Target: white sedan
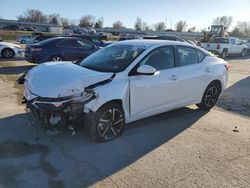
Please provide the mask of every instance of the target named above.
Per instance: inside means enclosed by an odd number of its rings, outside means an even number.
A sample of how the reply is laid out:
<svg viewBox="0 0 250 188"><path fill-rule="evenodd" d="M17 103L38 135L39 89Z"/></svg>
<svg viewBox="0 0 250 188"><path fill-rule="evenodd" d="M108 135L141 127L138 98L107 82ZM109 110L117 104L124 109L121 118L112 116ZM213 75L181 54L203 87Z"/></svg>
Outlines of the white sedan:
<svg viewBox="0 0 250 188"><path fill-rule="evenodd" d="M24 51L21 48L21 46L11 43L5 42L0 42L0 57L7 58L19 57L22 56Z"/></svg>
<svg viewBox="0 0 250 188"><path fill-rule="evenodd" d="M24 82L24 98L28 109L35 118L45 124L47 128L58 129L63 126L69 126L71 129L77 127L79 120L85 119L86 130L93 139L102 142L111 140L121 135L124 128L125 124L134 121L188 105L195 104L200 108L209 110L215 105L219 97L225 89L227 83L229 66L225 61L212 55L207 51L195 46L186 43L171 41L147 40L131 40L116 43L100 50L89 56L78 65L71 62L57 62L41 64L30 70L27 74L22 77Z"/></svg>

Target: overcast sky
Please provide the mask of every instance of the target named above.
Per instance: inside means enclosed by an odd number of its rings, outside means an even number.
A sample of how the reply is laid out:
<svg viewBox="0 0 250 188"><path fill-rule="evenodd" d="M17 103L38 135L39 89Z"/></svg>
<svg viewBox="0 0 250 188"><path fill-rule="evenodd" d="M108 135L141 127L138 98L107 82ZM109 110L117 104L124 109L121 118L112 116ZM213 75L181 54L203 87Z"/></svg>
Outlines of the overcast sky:
<svg viewBox="0 0 250 188"><path fill-rule="evenodd" d="M172 28L178 20L186 20L189 28L195 26L199 29L206 28L211 25L214 18L216 17L225 15L232 16L234 21L234 26L239 21L250 21L250 0L174 0L69 0L7 0L0 0L0 18L7 19L16 19L17 16L23 13L27 9L38 9L46 14L59 13L61 17L65 17L75 21L77 23L79 22L79 18L83 15L90 14L97 18L104 17L104 26L112 26L112 23L117 20L121 20L126 27L133 28L136 17L141 17L143 21L145 21L150 24L157 23L155 22L163 21L167 23L167 28L171 28L171 21L172 23Z"/></svg>

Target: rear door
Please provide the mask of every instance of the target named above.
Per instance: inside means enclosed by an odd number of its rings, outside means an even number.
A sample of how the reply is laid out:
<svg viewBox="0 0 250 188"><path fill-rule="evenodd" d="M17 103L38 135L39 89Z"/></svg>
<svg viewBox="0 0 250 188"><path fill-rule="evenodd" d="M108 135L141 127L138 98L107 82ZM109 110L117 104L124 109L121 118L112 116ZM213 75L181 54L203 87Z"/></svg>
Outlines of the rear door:
<svg viewBox="0 0 250 188"><path fill-rule="evenodd" d="M210 67L206 67L202 62L205 58L205 54L201 51L195 48L184 46L177 46L179 45L175 46L176 62L175 75L174 75L176 79L175 82L178 88L178 104L182 106L189 105L187 104L192 104L200 100L200 97L203 95L204 89L207 85L209 75L211 71Z"/></svg>

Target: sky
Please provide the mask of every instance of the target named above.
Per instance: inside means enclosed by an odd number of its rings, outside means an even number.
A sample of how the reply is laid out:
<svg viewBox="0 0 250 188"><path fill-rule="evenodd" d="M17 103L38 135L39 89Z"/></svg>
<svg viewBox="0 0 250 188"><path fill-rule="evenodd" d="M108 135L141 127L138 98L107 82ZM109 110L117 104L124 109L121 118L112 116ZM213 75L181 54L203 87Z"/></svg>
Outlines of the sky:
<svg viewBox="0 0 250 188"><path fill-rule="evenodd" d="M250 21L250 0L173 0L7 0L0 0L0 18L5 19L16 19L18 15L22 14L28 9L37 9L46 14L58 13L62 17L67 18L76 24L79 23L79 19L84 15L90 14L96 17L95 18L104 17L104 26L111 27L113 22L120 20L126 28L133 28L136 18L139 17L144 21L145 21L149 24L153 24L161 21L165 22L168 28L174 28L176 21L183 20L187 22L189 28L196 26L197 29L207 28L211 25L214 18L225 15L232 16L234 21L232 28L239 21Z"/></svg>

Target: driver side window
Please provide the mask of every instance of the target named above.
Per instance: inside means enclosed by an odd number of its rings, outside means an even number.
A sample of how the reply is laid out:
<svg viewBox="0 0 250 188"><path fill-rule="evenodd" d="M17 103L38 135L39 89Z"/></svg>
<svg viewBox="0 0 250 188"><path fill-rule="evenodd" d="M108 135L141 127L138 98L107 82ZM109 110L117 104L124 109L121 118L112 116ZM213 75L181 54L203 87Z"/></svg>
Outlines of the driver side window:
<svg viewBox="0 0 250 188"><path fill-rule="evenodd" d="M174 66L174 54L173 47L171 46L164 46L166 47L161 47L154 50L147 55L140 63L140 65L149 65L153 67L157 70L163 70L171 68L175 67Z"/></svg>

